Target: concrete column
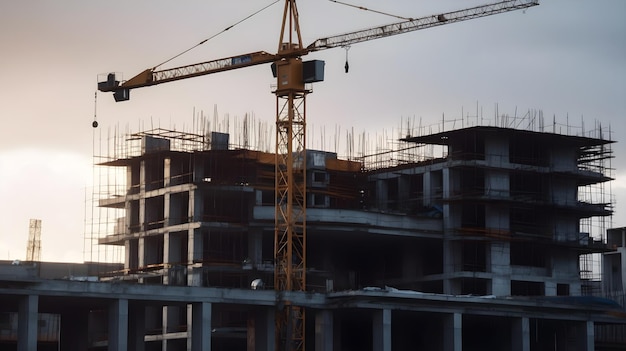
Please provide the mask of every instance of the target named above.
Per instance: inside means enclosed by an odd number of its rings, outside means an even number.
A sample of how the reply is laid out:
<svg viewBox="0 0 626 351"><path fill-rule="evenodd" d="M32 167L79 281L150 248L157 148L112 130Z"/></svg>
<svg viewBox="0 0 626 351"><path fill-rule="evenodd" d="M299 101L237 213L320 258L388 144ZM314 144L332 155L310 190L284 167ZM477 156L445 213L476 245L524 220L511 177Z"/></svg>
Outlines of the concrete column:
<svg viewBox="0 0 626 351"><path fill-rule="evenodd" d="M170 185L171 179L171 159L170 157L166 157L164 160L164 187L168 187Z"/></svg>
<svg viewBox="0 0 626 351"><path fill-rule="evenodd" d="M170 284L169 274L170 270L170 266L171 265L167 264L172 262L172 251L170 250L172 245L171 239L171 235L168 231L163 234L163 264L164 262L163 268L164 274L162 278L162 282L165 286Z"/></svg>
<svg viewBox="0 0 626 351"><path fill-rule="evenodd" d="M129 336L128 341L129 349L135 351L144 351L145 349L146 314L145 307L146 306L137 304L129 308L131 312L129 318Z"/></svg>
<svg viewBox="0 0 626 351"><path fill-rule="evenodd" d="M525 317L520 318L515 318L512 322L512 339L511 351L530 351L530 327L529 318Z"/></svg>
<svg viewBox="0 0 626 351"><path fill-rule="evenodd" d="M547 281L545 282L544 283L544 295L547 296L557 296L557 283L552 281Z"/></svg>
<svg viewBox="0 0 626 351"><path fill-rule="evenodd" d="M108 336L108 351L126 351L128 348L128 299L117 299L112 301L109 305Z"/></svg>
<svg viewBox="0 0 626 351"><path fill-rule="evenodd" d="M181 256L182 239L179 233L173 233L167 232L163 234L164 244L164 254L163 261L165 264L164 269L166 274L163 277L163 284L170 285L183 285L187 282L180 282L183 267L179 264L183 261L187 261L187 256L183 259Z"/></svg>
<svg viewBox="0 0 626 351"><path fill-rule="evenodd" d="M137 264L140 269L145 267L146 265L146 241L145 237L142 236L137 239ZM140 284L144 283L144 278L139 278L138 281Z"/></svg>
<svg viewBox="0 0 626 351"><path fill-rule="evenodd" d="M432 201L434 196L434 191L433 186L431 180L431 173L430 171L423 173L423 196L422 205L424 206L428 206L432 205Z"/></svg>
<svg viewBox="0 0 626 351"><path fill-rule="evenodd" d="M398 179L398 193L394 195L397 197L398 205L398 209L409 212L410 208L409 200L410 190L410 184L409 177L405 175L401 175Z"/></svg>
<svg viewBox="0 0 626 351"><path fill-rule="evenodd" d="M444 338L443 343L444 347L444 351L462 351L462 313L452 313L454 314L445 315L443 324L444 324L443 336Z"/></svg>
<svg viewBox="0 0 626 351"><path fill-rule="evenodd" d="M20 297L18 309L18 330L17 351L29 351L37 349L38 317L38 295L29 295Z"/></svg>
<svg viewBox="0 0 626 351"><path fill-rule="evenodd" d="M506 242L493 242L489 244L488 259L488 270L494 274L491 283L491 289L490 294L498 296L508 296L512 293L510 289L511 283L510 249L510 243Z"/></svg>
<svg viewBox="0 0 626 351"><path fill-rule="evenodd" d="M315 351L333 351L334 343L333 337L334 325L333 315L332 311L326 310L321 310L316 313L315 320Z"/></svg>
<svg viewBox="0 0 626 351"><path fill-rule="evenodd" d="M460 182L458 175L456 177L450 168L444 168L442 171L442 194L444 199L448 199L458 190Z"/></svg>
<svg viewBox="0 0 626 351"><path fill-rule="evenodd" d="M392 351L391 338L391 309L383 309L374 311L373 316L373 326L372 324L373 332L373 351Z"/></svg>
<svg viewBox="0 0 626 351"><path fill-rule="evenodd" d="M207 302L192 303L192 317L191 340L191 351L211 351L211 324L212 304Z"/></svg>
<svg viewBox="0 0 626 351"><path fill-rule="evenodd" d="M259 229L250 229L248 233L248 258L251 264L255 267L262 263L262 231Z"/></svg>
<svg viewBox="0 0 626 351"><path fill-rule="evenodd" d="M140 173L139 188L141 193L145 193L146 189L146 182L147 178L146 167L146 162L147 161L144 160L140 161Z"/></svg>
<svg viewBox="0 0 626 351"><path fill-rule="evenodd" d="M189 229L188 234L188 248L187 267L188 271L187 276L187 286L203 286L202 275L203 272L201 264L196 265L194 262L199 261L203 259L203 237L200 229Z"/></svg>
<svg viewBox="0 0 626 351"><path fill-rule="evenodd" d="M275 351L275 309L271 307L269 308L260 308L256 309L249 314L248 325L248 340L247 351Z"/></svg>
<svg viewBox="0 0 626 351"><path fill-rule="evenodd" d="M443 273L444 271L443 284L444 294L450 294L455 295L461 293L461 287L459 281L451 278L456 269L457 262L462 256L457 242L444 238L443 241ZM447 207L448 205L443 206Z"/></svg>
<svg viewBox="0 0 626 351"><path fill-rule="evenodd" d="M376 182L376 196L377 200L376 203L376 207L380 210L386 210L387 208L388 194L388 186L387 181L382 179L378 179Z"/></svg>
<svg viewBox="0 0 626 351"><path fill-rule="evenodd" d="M177 213L179 212L175 212L175 210L172 205L174 205L175 201L172 201L172 197L170 192L166 192L164 195L164 206L163 210L164 226L169 226L174 225L174 221L178 219L172 218L172 213Z"/></svg>
<svg viewBox="0 0 626 351"><path fill-rule="evenodd" d="M204 210L204 205L202 199L202 193L197 190L189 190L188 216L192 222L197 222L202 221L202 218Z"/></svg>

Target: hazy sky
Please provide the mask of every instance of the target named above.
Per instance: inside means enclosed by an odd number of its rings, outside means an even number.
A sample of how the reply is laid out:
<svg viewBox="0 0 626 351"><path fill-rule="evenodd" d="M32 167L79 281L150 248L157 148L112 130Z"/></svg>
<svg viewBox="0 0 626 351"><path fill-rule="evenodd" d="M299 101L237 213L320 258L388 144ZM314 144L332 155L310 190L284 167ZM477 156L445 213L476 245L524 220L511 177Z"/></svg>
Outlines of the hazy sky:
<svg viewBox="0 0 626 351"><path fill-rule="evenodd" d="M121 71L127 79L145 69L154 66L218 32L272 2L259 0L167 1L20 0L0 2L0 112L3 133L0 142L0 259L25 258L29 218L42 218L43 260L82 260L86 192L90 192L93 149L117 127L138 130L140 125L156 124L168 128L190 126L194 109L212 114L216 104L220 113L238 117L253 112L258 120L274 123L275 100L270 87L274 82L268 64L132 91L130 101L115 104L109 94L98 94L97 107L98 130L91 127L95 109L94 96L98 74ZM588 130L600 123L615 141L611 190L617 201L613 226L626 226L626 150L622 139L626 131L626 0L544 0L538 7L440 27L354 45L349 51L350 73L344 74L345 50L333 49L311 54L307 59L326 60L326 82L316 84L307 101L307 123L330 134L338 127L374 133L399 127L401 119L421 120L422 125L435 125L443 117L451 119L480 110L485 119L493 118L496 103L500 114L523 115L530 110L542 110L546 120L570 125ZM169 64L182 65L261 50L276 53L282 9L281 2ZM389 23L397 20L322 0L299 0L300 20L305 46L317 38ZM452 0L387 1L359 0L351 3L406 17L420 17L482 4L486 1Z"/></svg>

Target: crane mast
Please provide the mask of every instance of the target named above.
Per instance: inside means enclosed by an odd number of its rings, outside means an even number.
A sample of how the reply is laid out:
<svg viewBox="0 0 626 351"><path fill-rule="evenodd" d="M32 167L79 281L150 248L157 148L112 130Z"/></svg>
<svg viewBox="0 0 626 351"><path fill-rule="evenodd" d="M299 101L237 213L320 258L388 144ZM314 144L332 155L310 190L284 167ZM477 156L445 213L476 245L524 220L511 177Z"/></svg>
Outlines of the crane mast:
<svg viewBox="0 0 626 351"><path fill-rule="evenodd" d="M286 291L306 291L306 132L306 97L308 93L303 80L303 64L301 58L288 55L303 48L295 0L287 0L284 8L278 54L286 57L274 63L273 67L277 80L276 91L276 134L275 157L275 212L274 265L275 269L274 285L279 294L279 299L284 307L276 312L276 345L278 350L305 350L305 312L303 307L294 305L287 299L283 299L282 293Z"/></svg>
<svg viewBox="0 0 626 351"><path fill-rule="evenodd" d="M345 47L353 44L419 30L531 7L539 4L539 0L506 0L456 11L423 17L319 39L307 46L303 47L296 0L285 0L278 49L276 54L260 51L174 68L159 70L155 68L147 69L127 81L118 81L114 73L107 74L107 79L98 83L98 91L112 92L116 101L128 101L132 89L268 63L272 63L272 71L276 79L276 134L275 157L275 186L274 287L278 294L279 308L276 314L276 350L305 351L305 311L303 307L292 304L284 293L291 291L306 291L306 167L307 163L306 142L306 96L311 92L305 84L323 80L323 61L302 62L302 57L312 52L338 47Z"/></svg>

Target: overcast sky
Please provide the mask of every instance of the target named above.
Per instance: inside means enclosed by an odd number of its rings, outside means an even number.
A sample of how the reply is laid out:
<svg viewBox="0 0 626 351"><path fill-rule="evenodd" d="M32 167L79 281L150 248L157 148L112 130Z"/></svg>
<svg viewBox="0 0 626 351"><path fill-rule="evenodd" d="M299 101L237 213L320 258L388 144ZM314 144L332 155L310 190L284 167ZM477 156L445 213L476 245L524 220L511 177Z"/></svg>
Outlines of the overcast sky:
<svg viewBox="0 0 626 351"><path fill-rule="evenodd" d="M268 64L132 91L130 101L115 104L109 94L98 94L97 110L93 104L98 75L120 71L127 79L145 69L154 66L217 33L273 1L269 0L149 1L20 0L0 2L0 115L2 119L0 146L0 259L24 259L30 218L42 218L43 260L82 261L86 192L90 193L93 148L116 128L138 130L140 125L179 129L192 124L194 110L212 115L216 105L220 114L239 116L254 112L257 120L274 123L275 100L270 87L274 82ZM326 61L326 82L316 84L307 101L307 123L329 140L338 127L376 134L399 127L401 120L411 119L425 126L470 114L492 119L497 105L499 113L522 116L529 111L542 111L546 121L572 125L572 132L584 125L587 131L600 124L615 141L611 190L617 201L613 226L626 226L626 149L623 138L626 132L626 0L544 0L538 7L357 44L349 50L350 73L344 74L346 52L342 49L324 50L306 58ZM278 3L169 64L188 64L261 50L276 53L283 3ZM306 46L317 38L389 23L396 19L321 0L302 0L298 2L303 40ZM427 1L388 1L358 0L351 3L404 17L418 17L479 5L485 1L453 0ZM100 127L94 130L91 126L95 110Z"/></svg>

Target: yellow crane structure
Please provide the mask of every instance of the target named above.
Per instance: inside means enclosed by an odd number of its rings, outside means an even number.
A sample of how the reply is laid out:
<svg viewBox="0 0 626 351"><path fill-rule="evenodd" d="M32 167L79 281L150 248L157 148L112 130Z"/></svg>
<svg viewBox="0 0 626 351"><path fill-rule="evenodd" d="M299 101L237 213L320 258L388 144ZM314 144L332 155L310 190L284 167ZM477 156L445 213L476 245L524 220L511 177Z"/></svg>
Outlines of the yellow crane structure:
<svg viewBox="0 0 626 351"><path fill-rule="evenodd" d="M276 97L275 228L274 254L275 262L274 287L279 293L283 308L276 315L276 349L281 350L305 350L305 312L303 307L291 304L281 293L289 291L306 291L306 97L311 91L306 85L323 80L324 62L315 60L303 62L302 57L312 52L339 47L346 47L358 43L414 31L526 8L539 5L539 0L509 0L418 18L407 18L395 23L318 39L306 47L302 43L296 0L285 0L278 49L275 54L261 51L167 69L148 68L127 81L118 81L114 73L108 74L106 80L98 83L98 91L112 92L116 101L130 100L130 90L184 79L268 63L272 64L272 71L277 81L274 93ZM362 7L348 5L366 10Z"/></svg>

